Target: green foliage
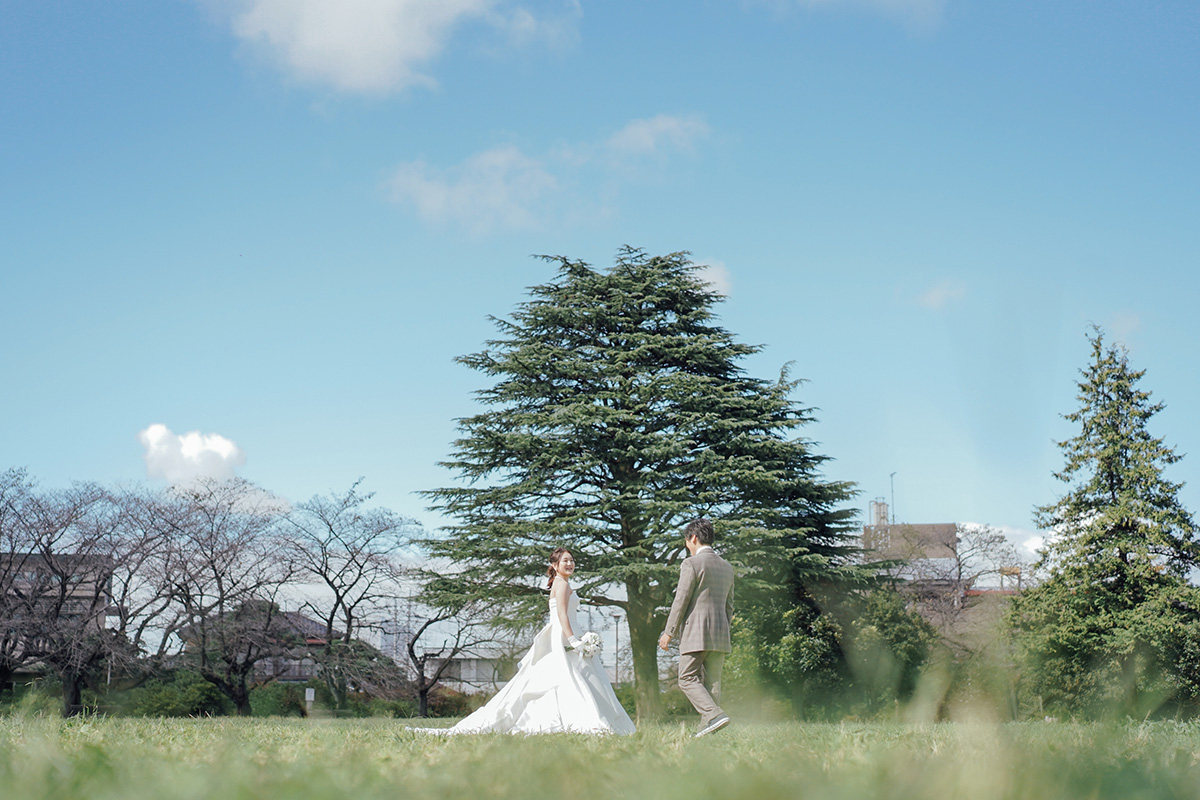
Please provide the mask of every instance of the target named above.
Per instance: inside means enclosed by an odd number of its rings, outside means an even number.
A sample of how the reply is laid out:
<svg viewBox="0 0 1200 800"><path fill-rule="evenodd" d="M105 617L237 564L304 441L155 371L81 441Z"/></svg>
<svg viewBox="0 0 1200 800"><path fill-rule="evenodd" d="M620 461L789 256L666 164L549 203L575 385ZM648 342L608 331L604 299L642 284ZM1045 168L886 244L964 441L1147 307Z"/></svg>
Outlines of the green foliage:
<svg viewBox="0 0 1200 800"><path fill-rule="evenodd" d="M194 672L180 671L164 679L151 680L145 685L129 692L129 712L137 716L186 717L217 716L232 712L232 705L220 690Z"/></svg>
<svg viewBox="0 0 1200 800"><path fill-rule="evenodd" d="M904 597L893 589L881 589L868 594L849 626L850 634L844 641L859 703L872 711L876 711L885 704L908 701L913 696L922 672L939 641L938 633L920 615L906 607Z"/></svg>
<svg viewBox="0 0 1200 800"><path fill-rule="evenodd" d="M635 688L632 683L626 682L619 685L614 685L614 691L618 700L622 705L625 710L632 718L636 713L636 701Z"/></svg>
<svg viewBox="0 0 1200 800"><path fill-rule="evenodd" d="M290 716L303 717L307 716L304 685L292 683L273 682L253 688L250 693L250 700L253 716Z"/></svg>
<svg viewBox="0 0 1200 800"><path fill-rule="evenodd" d="M1079 425L1079 434L1061 443L1067 464L1056 476L1071 487L1061 499L1037 510L1039 525L1050 534L1041 565L1049 578L1014 601L1011 618L1016 631L1024 702L1028 708L1091 717L1119 714L1141 717L1156 713L1195 713L1200 703L1200 660L1196 658L1200 631L1200 593L1186 581L1188 572L1197 565L1196 527L1176 496L1181 485L1164 479L1163 469L1181 458L1146 430L1148 422L1164 406L1136 387L1144 372L1131 369L1125 351L1105 344L1098 329L1091 337L1092 358L1079 383L1080 408L1065 418Z"/></svg>
<svg viewBox="0 0 1200 800"><path fill-rule="evenodd" d="M1152 715L1196 715L1200 698L1200 615L1200 590L1184 585L1146 588L1136 603L1114 596L1109 586L1078 587L1054 579L1030 591L1014 605L1026 709L1094 718L1115 714L1142 718Z"/></svg>
<svg viewBox="0 0 1200 800"><path fill-rule="evenodd" d="M337 707L334 703L334 696L329 690L325 682L319 679L309 681L307 688L314 688L316 693L316 707L322 715L329 713L336 717L364 718L373 717L400 718L410 718L418 716L418 703L413 697L402 697L386 699L362 692L346 694L343 707Z"/></svg>
<svg viewBox="0 0 1200 800"><path fill-rule="evenodd" d="M461 566L461 574L431 586L432 601L452 607L454 592L525 609L510 618L520 622L545 614L544 593L530 580L543 573L550 550L562 544L575 552L584 600L626 609L641 716L658 711L657 639L662 629L683 554L681 527L701 514L716 521L721 550L739 567L738 597L784 580L791 586L838 581L850 575L848 525L853 512L839 507L853 495L849 484L821 481L818 470L826 459L795 433L813 417L790 400L797 382L747 377L739 363L761 348L740 343L712 321L718 297L696 274L696 267L683 252L656 257L626 247L607 272L558 256L558 280L535 288L509 321L495 320L503 338L488 342L486 350L458 359L495 382L477 393L487 410L460 421L461 436L447 465L463 479L458 485L428 492L438 510L456 522L427 544L434 556Z"/></svg>
<svg viewBox="0 0 1200 800"><path fill-rule="evenodd" d="M0 694L0 716L9 715L24 717L61 715L62 700L60 687L52 683L48 687L43 680L36 683L16 685L11 691Z"/></svg>
<svg viewBox="0 0 1200 800"><path fill-rule="evenodd" d="M369 698L358 707L364 712L361 716L378 717L405 718L403 719L418 717L418 707L415 700L405 698L393 700L387 700L379 698Z"/></svg>
<svg viewBox="0 0 1200 800"><path fill-rule="evenodd" d="M387 697L395 695L405 683L405 676L394 660L369 643L354 638L348 642L343 639L335 639L323 645L319 645L308 650L308 655L316 664L322 679L324 694L332 708L339 709L345 707L355 699L347 686L358 686L360 692L375 697ZM366 702L360 698L359 703Z"/></svg>
<svg viewBox="0 0 1200 800"><path fill-rule="evenodd" d="M735 638L754 647L765 679L791 701L797 714L808 719L838 718L844 715L869 716L890 710L912 698L923 672L940 640L935 630L917 613L907 608L902 595L891 589L880 589L849 595L830 605L824 613L809 604L781 607L775 615L770 607L754 608L755 614L735 621Z"/></svg>
<svg viewBox="0 0 1200 800"><path fill-rule="evenodd" d="M437 686L429 693L428 715L432 717L461 717L471 712L483 702L483 696L470 695L447 688L443 686Z"/></svg>
<svg viewBox="0 0 1200 800"><path fill-rule="evenodd" d="M836 619L807 604L789 606L781 601L774 607L762 603L747 613L739 613L734 622L735 652L741 645L753 649L764 680L792 703L797 713L803 718L823 715L822 709L836 701L847 682L846 661L840 643L842 628Z"/></svg>

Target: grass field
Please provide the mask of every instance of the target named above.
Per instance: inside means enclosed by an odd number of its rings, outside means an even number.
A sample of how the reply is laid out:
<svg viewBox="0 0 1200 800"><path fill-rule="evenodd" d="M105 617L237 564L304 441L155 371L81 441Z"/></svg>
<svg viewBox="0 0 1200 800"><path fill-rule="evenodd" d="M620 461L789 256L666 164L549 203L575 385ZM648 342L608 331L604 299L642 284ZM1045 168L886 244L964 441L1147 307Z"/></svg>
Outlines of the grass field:
<svg viewBox="0 0 1200 800"><path fill-rule="evenodd" d="M408 720L209 719L58 719L19 716L0 719L0 798L44 798L353 798L359 800L378 798L654 798L692 800L703 798L921 798L986 800L998 798L1200 798L1200 726L1169 722L1117 725L1051 723L906 725L877 723L812 724L808 723L741 724L701 740L690 739L681 724L646 725L632 737L538 736L437 737L412 731Z"/></svg>

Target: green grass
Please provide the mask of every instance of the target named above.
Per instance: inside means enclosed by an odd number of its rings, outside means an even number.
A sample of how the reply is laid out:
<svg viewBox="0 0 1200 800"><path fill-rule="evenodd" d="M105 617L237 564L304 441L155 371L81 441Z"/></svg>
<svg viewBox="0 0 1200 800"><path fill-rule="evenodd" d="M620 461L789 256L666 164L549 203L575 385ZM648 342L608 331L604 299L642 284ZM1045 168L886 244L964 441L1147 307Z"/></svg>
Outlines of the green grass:
<svg viewBox="0 0 1200 800"><path fill-rule="evenodd" d="M1119 725L1049 723L908 725L877 723L810 724L792 723L735 725L711 737L694 741L680 724L646 725L632 737L541 736L529 737L489 736L441 737L413 732L407 720L198 719L193 720L0 718L0 797L113 799L166 798L438 798L562 798L698 800L705 798L921 798L987 800L994 798L1200 798L1200 726L1165 722Z"/></svg>

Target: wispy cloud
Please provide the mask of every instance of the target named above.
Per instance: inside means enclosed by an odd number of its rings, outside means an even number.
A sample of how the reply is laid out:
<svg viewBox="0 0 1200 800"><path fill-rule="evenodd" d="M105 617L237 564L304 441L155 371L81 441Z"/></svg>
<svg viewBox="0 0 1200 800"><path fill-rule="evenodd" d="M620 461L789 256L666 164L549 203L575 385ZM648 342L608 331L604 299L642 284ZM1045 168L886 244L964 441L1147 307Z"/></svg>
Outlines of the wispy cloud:
<svg viewBox="0 0 1200 800"><path fill-rule="evenodd" d="M950 305L961 301L966 297L967 291L965 284L956 280L948 279L939 282L926 290L917 297L918 304L925 308L933 310L942 310Z"/></svg>
<svg viewBox="0 0 1200 800"><path fill-rule="evenodd" d="M1138 332L1142 325L1142 318L1137 313L1125 311L1117 313L1108 323L1107 328L1113 340L1127 348L1131 348L1134 334Z"/></svg>
<svg viewBox="0 0 1200 800"><path fill-rule="evenodd" d="M709 260L699 265L696 272L697 277L710 285L714 291L723 296L729 297L732 292L732 277L727 267L722 261Z"/></svg>
<svg viewBox="0 0 1200 800"><path fill-rule="evenodd" d="M542 42L553 48L561 49L575 44L579 37L579 22L582 17L582 7L578 0L568 0L559 11L535 14L526 8L518 7L488 14L488 21L496 28L506 33L510 42L518 47Z"/></svg>
<svg viewBox="0 0 1200 800"><path fill-rule="evenodd" d="M472 21L495 28L513 44L522 44L538 39L560 41L568 37L578 17L578 3L568 4L573 13L546 18L500 0L281 0L195 0L213 10L239 40L296 79L306 83L326 85L345 92L388 93L435 82L425 69L445 48L454 30Z"/></svg>
<svg viewBox="0 0 1200 800"><path fill-rule="evenodd" d="M690 150L698 140L708 133L708 125L697 116L676 116L661 114L651 118L635 120L627 124L608 139L607 146L615 155L641 155L669 151Z"/></svg>
<svg viewBox="0 0 1200 800"><path fill-rule="evenodd" d="M482 151L451 167L436 167L421 159L401 164L394 170L388 185L392 201L412 207L423 220L431 223L461 226L476 234L508 229L531 229L553 224L567 224L587 214L605 214L599 196L611 198L618 192L620 181L637 181L643 172L634 168L690 149L709 129L699 118L663 115L631 122L601 141L562 145L544 153L532 155L511 144ZM585 184L601 186L594 196L581 196L572 187ZM581 180L590 171L600 171L595 181Z"/></svg>
<svg viewBox="0 0 1200 800"><path fill-rule="evenodd" d="M513 146L502 146L475 155L452 169L436 169L421 161L401 165L390 180L393 200L413 205L420 217L427 221L462 225L475 233L485 233L497 228L530 228L547 212L549 199L558 187L556 179L539 160L526 156Z"/></svg>
<svg viewBox="0 0 1200 800"><path fill-rule="evenodd" d="M164 479L171 485L184 484L199 478L209 478L224 480L232 478L237 468L245 463L245 455L234 442L218 434L203 434L197 431L176 435L165 425L156 423L149 426L137 435L145 450L144 455L148 477Z"/></svg>

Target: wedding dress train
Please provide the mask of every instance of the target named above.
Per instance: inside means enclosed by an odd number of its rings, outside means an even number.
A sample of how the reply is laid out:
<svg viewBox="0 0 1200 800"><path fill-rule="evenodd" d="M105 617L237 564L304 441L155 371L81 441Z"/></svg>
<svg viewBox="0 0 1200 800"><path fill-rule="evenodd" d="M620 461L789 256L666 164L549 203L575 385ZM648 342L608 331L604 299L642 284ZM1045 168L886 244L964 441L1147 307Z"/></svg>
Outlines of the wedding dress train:
<svg viewBox="0 0 1200 800"><path fill-rule="evenodd" d="M450 734L496 732L524 734L560 732L633 734L635 725L617 699L598 655L586 658L577 650L567 649L555 599L550 599L550 622L537 634L529 651L521 660L516 675L486 704L451 728L438 731ZM579 601L573 591L568 601L567 614L573 631L579 630L574 620Z"/></svg>

